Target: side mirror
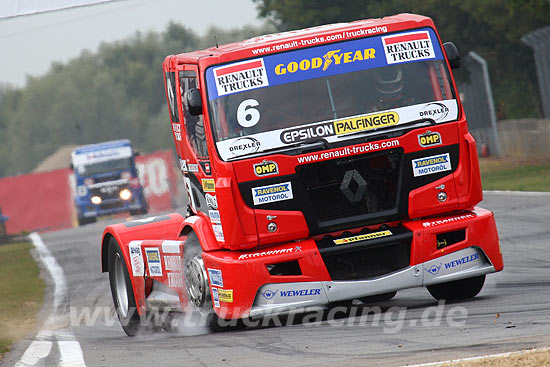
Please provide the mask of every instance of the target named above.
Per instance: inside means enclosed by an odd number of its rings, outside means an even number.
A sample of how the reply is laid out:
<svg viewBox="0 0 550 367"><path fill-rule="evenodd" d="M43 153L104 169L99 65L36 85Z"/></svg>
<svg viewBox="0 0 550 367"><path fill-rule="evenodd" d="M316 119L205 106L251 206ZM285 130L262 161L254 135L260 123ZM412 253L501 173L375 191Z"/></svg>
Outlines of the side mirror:
<svg viewBox="0 0 550 367"><path fill-rule="evenodd" d="M455 46L453 42L447 42L443 44L444 50L450 65L451 69L455 69L460 67L461 65L461 59L458 51L456 46Z"/></svg>
<svg viewBox="0 0 550 367"><path fill-rule="evenodd" d="M191 88L185 92L184 96L188 111L191 115L196 116L202 114L202 102L200 93L199 89L195 88Z"/></svg>

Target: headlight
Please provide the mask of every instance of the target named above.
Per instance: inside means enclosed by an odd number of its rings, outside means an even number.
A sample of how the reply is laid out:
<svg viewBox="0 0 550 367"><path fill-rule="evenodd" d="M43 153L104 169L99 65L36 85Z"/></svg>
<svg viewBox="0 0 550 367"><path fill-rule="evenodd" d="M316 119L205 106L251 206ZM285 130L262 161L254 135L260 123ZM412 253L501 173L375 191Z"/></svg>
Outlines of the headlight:
<svg viewBox="0 0 550 367"><path fill-rule="evenodd" d="M131 191L127 189L124 189L120 191L119 195L122 200L129 200L132 196L132 195Z"/></svg>
<svg viewBox="0 0 550 367"><path fill-rule="evenodd" d="M97 205L101 204L102 200L101 197L97 196L93 196L91 199L91 202L96 205Z"/></svg>

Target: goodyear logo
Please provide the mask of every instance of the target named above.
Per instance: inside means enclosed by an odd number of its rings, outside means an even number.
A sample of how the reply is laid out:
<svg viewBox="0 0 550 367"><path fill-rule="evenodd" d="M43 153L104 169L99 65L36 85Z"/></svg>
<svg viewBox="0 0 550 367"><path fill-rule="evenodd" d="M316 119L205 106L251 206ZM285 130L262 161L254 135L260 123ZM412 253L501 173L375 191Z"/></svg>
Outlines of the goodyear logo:
<svg viewBox="0 0 550 367"><path fill-rule="evenodd" d="M338 135L356 132L364 131L377 128L395 125L399 122L399 115L395 112L392 111L383 113L366 116L356 117L333 122L336 135Z"/></svg>
<svg viewBox="0 0 550 367"><path fill-rule="evenodd" d="M366 234L350 237L333 240L333 242L337 245L345 244L350 243L361 241L374 239L387 236L391 236L392 232L388 230L384 230L386 231L382 231Z"/></svg>
<svg viewBox="0 0 550 367"><path fill-rule="evenodd" d="M255 175L259 177L278 174L279 172L277 163L272 161L264 160L263 162L259 163L253 165Z"/></svg>
<svg viewBox="0 0 550 367"><path fill-rule="evenodd" d="M219 301L223 302L232 303L233 301L233 292L232 288L231 290L218 289L218 291Z"/></svg>
<svg viewBox="0 0 550 367"><path fill-rule="evenodd" d="M203 179L201 181L202 183L202 187L204 192L215 192L215 183L214 179Z"/></svg>
<svg viewBox="0 0 550 367"><path fill-rule="evenodd" d="M434 132L428 131L426 133L419 135L418 136L418 141L420 146L424 147L442 144L441 136L438 132Z"/></svg>
<svg viewBox="0 0 550 367"><path fill-rule="evenodd" d="M306 71L312 69L318 69L322 68L322 71L326 71L332 64L337 65L357 62L371 59L375 59L375 48L368 48L366 49L341 53L341 49L331 50L321 57L308 58L297 61L293 61L286 64L280 64L276 65L274 70L276 75L283 75L289 73L294 73L300 71Z"/></svg>

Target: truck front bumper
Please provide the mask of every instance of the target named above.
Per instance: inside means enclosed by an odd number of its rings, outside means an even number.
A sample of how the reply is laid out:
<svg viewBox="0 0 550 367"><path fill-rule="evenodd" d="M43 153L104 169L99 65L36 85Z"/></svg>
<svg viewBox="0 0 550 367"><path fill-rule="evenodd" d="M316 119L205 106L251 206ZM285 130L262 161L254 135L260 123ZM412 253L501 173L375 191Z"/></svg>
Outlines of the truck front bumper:
<svg viewBox="0 0 550 367"><path fill-rule="evenodd" d="M353 243L344 243L328 249L313 239L291 242L251 252L219 251L203 253L203 260L210 278L214 308L218 315L227 319L259 316L290 311L297 308L321 305L337 301L359 298L408 288L419 287L473 277L502 270L503 262L493 213L477 207L472 210L445 216L400 223L406 233L387 235L383 238L360 240L354 238ZM327 267L327 252L334 251L357 254L375 245L379 249L407 248L399 256L406 254L405 262L385 272L378 269L371 275L362 278L351 270L349 279L342 278L350 261L341 261L342 273L335 269L334 261ZM274 275L272 271L275 267L288 270ZM386 258L388 253L376 252ZM375 260L369 267L377 267Z"/></svg>

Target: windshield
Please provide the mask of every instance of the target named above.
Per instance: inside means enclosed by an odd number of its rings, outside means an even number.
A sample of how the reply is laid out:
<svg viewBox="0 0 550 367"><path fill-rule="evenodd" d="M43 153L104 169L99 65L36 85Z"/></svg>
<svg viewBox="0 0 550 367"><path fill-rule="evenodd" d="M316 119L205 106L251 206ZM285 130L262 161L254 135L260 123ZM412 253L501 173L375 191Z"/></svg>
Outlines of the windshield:
<svg viewBox="0 0 550 367"><path fill-rule="evenodd" d="M76 166L76 170L80 176L91 176L103 173L107 173L115 171L126 170L130 170L132 166L131 167L132 158L124 158L120 159L103 161L95 163Z"/></svg>
<svg viewBox="0 0 550 367"><path fill-rule="evenodd" d="M322 139L328 142L340 141L358 133L401 124L426 118L439 122L453 121L458 117L458 109L439 44L433 30L427 28L419 30L355 40L283 53L207 69L207 78L211 118L217 147L222 159L227 160L253 153L300 143Z"/></svg>

